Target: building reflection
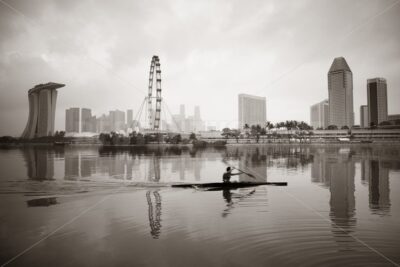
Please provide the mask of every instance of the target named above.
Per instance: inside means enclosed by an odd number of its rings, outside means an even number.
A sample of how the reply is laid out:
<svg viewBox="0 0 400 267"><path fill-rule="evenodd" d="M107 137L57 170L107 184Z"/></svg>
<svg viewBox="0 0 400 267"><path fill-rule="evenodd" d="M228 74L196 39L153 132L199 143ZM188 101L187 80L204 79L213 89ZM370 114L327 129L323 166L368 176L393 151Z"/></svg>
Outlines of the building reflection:
<svg viewBox="0 0 400 267"><path fill-rule="evenodd" d="M364 160L361 165L362 170L361 174L361 178L366 182L363 183L368 185L369 193L369 208L373 214L384 215L388 215L390 212L390 205L391 207L390 199L389 176L389 169L384 166L384 162L376 160Z"/></svg>
<svg viewBox="0 0 400 267"><path fill-rule="evenodd" d="M356 223L355 212L355 185L354 181L355 173L355 163L352 159L352 154L347 150L342 150L339 148L331 147L333 148L325 148L317 149L314 154L314 161L311 170L311 176L312 182L318 183L330 190L330 217L333 225L332 230L336 239L337 237L340 243L342 238L346 239L349 236L343 235L343 231L351 232Z"/></svg>
<svg viewBox="0 0 400 267"><path fill-rule="evenodd" d="M148 181L153 182L159 182L160 180L161 171L160 170L160 156L158 155L153 155L151 159L149 161L150 164L148 170L149 175L148 177Z"/></svg>
<svg viewBox="0 0 400 267"><path fill-rule="evenodd" d="M235 151L234 156L238 161L238 168L244 171L249 172L255 175L258 181L267 181L267 166L266 162L267 158L266 147L260 147L253 146L242 149L237 148L236 153ZM245 174L239 174L239 181L254 181L254 179Z"/></svg>
<svg viewBox="0 0 400 267"><path fill-rule="evenodd" d="M74 180L79 178L80 176L80 154L78 150L69 150L71 151L66 151L65 156L65 163L64 167L65 171L65 175L64 176L66 180Z"/></svg>
<svg viewBox="0 0 400 267"><path fill-rule="evenodd" d="M24 159L26 163L27 169L27 175L29 179L38 180L52 180L54 176L54 153L50 150L46 148L35 148L31 147L22 150Z"/></svg>
<svg viewBox="0 0 400 267"><path fill-rule="evenodd" d="M161 233L161 214L162 210L161 201L161 197L158 190L152 191L150 190L146 192L146 197L148 205L148 216L151 236L155 239L158 239ZM152 199L152 198L154 198L154 203Z"/></svg>

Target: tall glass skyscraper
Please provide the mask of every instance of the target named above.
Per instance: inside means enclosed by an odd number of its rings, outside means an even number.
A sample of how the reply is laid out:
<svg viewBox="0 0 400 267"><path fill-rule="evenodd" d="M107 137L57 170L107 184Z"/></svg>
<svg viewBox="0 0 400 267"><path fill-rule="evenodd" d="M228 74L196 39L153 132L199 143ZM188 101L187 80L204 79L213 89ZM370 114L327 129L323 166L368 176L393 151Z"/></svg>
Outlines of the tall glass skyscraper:
<svg viewBox="0 0 400 267"><path fill-rule="evenodd" d="M66 110L65 130L68 133L79 133L80 131L80 108L70 108Z"/></svg>
<svg viewBox="0 0 400 267"><path fill-rule="evenodd" d="M244 125L248 124L249 126L256 125L264 126L266 122L266 98L262 97L244 94L239 94L239 129L243 129Z"/></svg>
<svg viewBox="0 0 400 267"><path fill-rule="evenodd" d="M354 124L353 94L353 80L352 73L346 61L343 57L335 58L329 70L328 75L329 106L329 124L338 126L340 128L347 125L350 129Z"/></svg>
<svg viewBox="0 0 400 267"><path fill-rule="evenodd" d="M382 78L375 78L373 79L368 79L367 82L368 108L369 106L369 123L373 123L374 125L378 125L382 122L388 120L387 92L387 86L386 79Z"/></svg>

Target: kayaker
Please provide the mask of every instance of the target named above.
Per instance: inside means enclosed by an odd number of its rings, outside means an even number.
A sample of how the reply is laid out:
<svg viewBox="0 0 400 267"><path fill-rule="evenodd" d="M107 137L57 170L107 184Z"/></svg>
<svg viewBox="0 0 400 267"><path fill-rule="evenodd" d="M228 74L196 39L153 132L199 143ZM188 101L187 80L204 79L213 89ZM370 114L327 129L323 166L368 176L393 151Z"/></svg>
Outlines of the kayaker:
<svg viewBox="0 0 400 267"><path fill-rule="evenodd" d="M226 183L230 182L230 180L231 176L238 175L242 174L243 172L242 171L238 173L232 173L232 170L235 168L228 167L227 166L226 171L223 175L223 182Z"/></svg>

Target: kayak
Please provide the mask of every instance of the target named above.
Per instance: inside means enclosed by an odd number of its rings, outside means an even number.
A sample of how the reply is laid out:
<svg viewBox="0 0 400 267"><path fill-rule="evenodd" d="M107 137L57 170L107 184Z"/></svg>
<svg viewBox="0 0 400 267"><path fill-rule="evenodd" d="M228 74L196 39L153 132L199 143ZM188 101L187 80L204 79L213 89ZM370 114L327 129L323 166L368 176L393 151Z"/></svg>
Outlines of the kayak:
<svg viewBox="0 0 400 267"><path fill-rule="evenodd" d="M195 183L175 184L171 185L171 187L182 188L191 188L195 187L204 188L231 188L229 189L236 188L241 188L259 186L263 185L282 186L287 186L287 182L231 182L227 183L221 182L217 182L215 183Z"/></svg>

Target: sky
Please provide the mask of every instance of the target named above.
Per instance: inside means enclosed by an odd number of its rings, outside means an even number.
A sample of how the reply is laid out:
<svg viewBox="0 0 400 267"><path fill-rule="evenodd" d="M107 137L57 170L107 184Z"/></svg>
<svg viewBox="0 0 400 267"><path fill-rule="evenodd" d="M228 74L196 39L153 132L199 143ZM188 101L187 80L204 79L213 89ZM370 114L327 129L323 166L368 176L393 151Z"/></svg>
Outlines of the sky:
<svg viewBox="0 0 400 267"><path fill-rule="evenodd" d="M0 0L0 135L21 135L28 118L28 90L37 84L51 82L64 83L65 87L58 90L56 117L56 130L63 130L65 126L65 109L72 107L90 108L97 117L113 109L127 110L132 109L136 115L147 92L150 62L153 55L159 55L162 72L162 94L167 116L178 113L180 104L186 104L186 115L193 115L194 106L200 106L202 119L219 128L237 126L238 114L238 94L243 93L265 96L267 100L267 120L274 122L286 120L301 120L309 122L310 106L328 97L327 72L335 57L345 57L353 73L353 86L355 122L359 124L359 106L367 103L366 83L368 78L380 77L387 78L389 114L400 113L400 0L336 0L269 1L261 0L241 1L237 0L199 1L178 0L174 1L138 1L126 0L104 1Z"/></svg>

